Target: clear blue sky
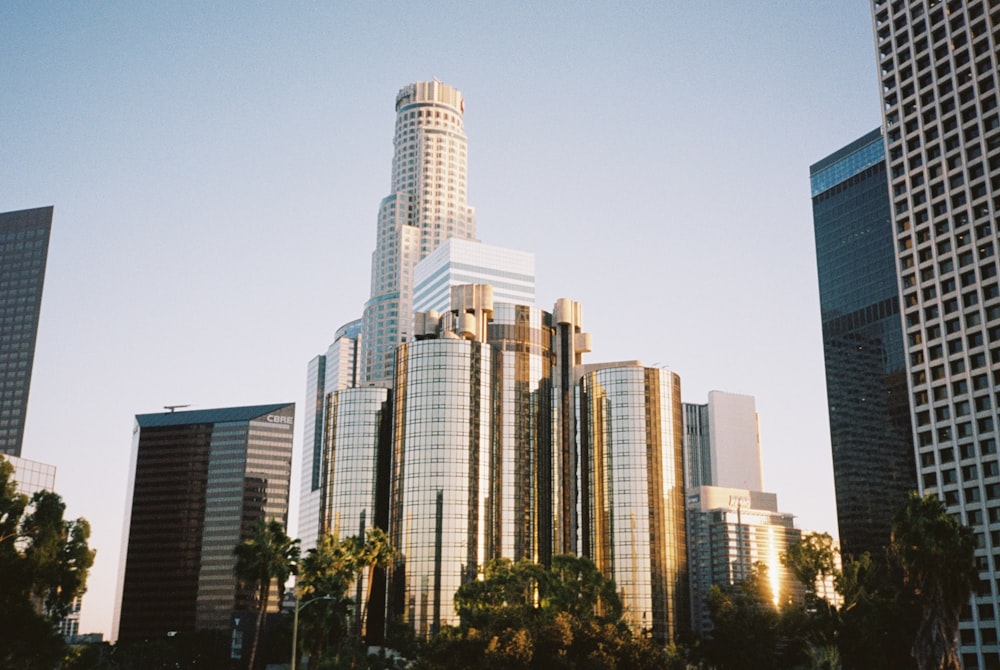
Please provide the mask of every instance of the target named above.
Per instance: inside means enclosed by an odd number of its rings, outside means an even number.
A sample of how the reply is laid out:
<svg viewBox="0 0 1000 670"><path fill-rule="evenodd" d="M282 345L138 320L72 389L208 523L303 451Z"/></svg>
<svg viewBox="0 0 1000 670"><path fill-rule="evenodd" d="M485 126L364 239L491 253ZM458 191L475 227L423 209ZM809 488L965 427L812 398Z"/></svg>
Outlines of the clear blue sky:
<svg viewBox="0 0 1000 670"><path fill-rule="evenodd" d="M755 395L760 415L766 486L806 529L837 533L807 167L880 123L872 28L867 0L607 3L570 2L66 3L8 0L0 6L0 212L54 204L55 215L23 456L57 465L57 487L74 515L90 519L97 554L80 630L110 632L124 518L133 416L183 402L200 408L291 401L303 403L307 361L326 347L338 326L359 316L368 292L378 202L389 192L395 93L408 82L437 77L464 92L470 152L469 201L476 208L479 239L536 253L539 305L564 296L579 300L595 347L587 362L638 358L679 372L685 402L703 402L712 389Z"/></svg>

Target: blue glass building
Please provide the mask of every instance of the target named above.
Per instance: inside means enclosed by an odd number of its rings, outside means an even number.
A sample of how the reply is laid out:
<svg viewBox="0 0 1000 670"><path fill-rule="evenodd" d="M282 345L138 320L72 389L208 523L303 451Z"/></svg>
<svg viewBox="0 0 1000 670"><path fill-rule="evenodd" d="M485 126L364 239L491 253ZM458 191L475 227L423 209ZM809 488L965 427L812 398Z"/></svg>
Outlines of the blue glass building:
<svg viewBox="0 0 1000 670"><path fill-rule="evenodd" d="M810 172L831 437L841 547L845 553L857 555L866 550L877 556L889 542L892 514L916 485L903 339L882 131L876 129L813 165Z"/></svg>

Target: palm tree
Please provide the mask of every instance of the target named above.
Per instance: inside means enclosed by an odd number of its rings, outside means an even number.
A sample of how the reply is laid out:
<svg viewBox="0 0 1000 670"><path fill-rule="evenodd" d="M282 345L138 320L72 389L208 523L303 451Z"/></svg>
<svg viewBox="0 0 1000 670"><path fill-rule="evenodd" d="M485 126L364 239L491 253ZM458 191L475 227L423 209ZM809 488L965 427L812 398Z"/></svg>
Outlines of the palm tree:
<svg viewBox="0 0 1000 670"><path fill-rule="evenodd" d="M240 584L253 588L257 596L257 619L248 667L252 670L255 666L258 645L271 590L272 582L276 581L280 601L284 593L284 586L290 575L294 574L299 554L298 540L293 540L287 535L283 524L276 519L265 522L261 521L253 537L245 540L234 549L235 560L234 573Z"/></svg>
<svg viewBox="0 0 1000 670"><path fill-rule="evenodd" d="M353 537L342 540L330 534L321 537L315 548L309 550L302 560L300 572L297 581L298 597L304 601L319 599L325 600L301 612L301 624L303 647L307 649L311 660L320 661L331 647L338 653L348 633L350 612L352 601L346 594L361 568L359 561L359 542Z"/></svg>
<svg viewBox="0 0 1000 670"><path fill-rule="evenodd" d="M380 527L368 528L364 542L359 551L359 567L368 566L369 570L364 601L360 604L362 610L360 619L367 639L373 639L372 633L368 628L366 616L368 614L376 570L380 569L384 570L391 562L396 554L386 533ZM380 640L381 635L377 634L373 638Z"/></svg>
<svg viewBox="0 0 1000 670"><path fill-rule="evenodd" d="M948 514L942 502L932 495L921 496L911 492L909 499L896 515L892 531L892 547L903 571L906 582L912 587L921 611L920 622L911 652L920 670L959 670L961 666L958 656L958 625L961 608L968 602L978 578L974 554L974 537L972 531Z"/></svg>

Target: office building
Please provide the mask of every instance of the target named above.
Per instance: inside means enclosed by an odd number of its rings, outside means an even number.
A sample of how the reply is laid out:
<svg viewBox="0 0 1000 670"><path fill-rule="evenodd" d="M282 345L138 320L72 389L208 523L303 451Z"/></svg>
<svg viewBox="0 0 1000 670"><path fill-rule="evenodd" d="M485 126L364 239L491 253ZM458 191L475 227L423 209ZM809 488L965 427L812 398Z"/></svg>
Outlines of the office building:
<svg viewBox="0 0 1000 670"><path fill-rule="evenodd" d="M889 542L893 514L916 484L901 317L882 131L875 129L809 167L820 298L829 418L841 548L845 554L859 556L866 551L875 557L882 557Z"/></svg>
<svg viewBox="0 0 1000 670"><path fill-rule="evenodd" d="M323 456L326 421L325 409L329 394L335 391L358 386L358 371L361 319L347 323L339 328L325 354L320 354L310 361L308 366L305 410L303 420L303 439L298 526L298 534L303 552L315 547L321 534L323 514L322 509L322 497L323 479L326 475Z"/></svg>
<svg viewBox="0 0 1000 670"><path fill-rule="evenodd" d="M172 632L231 629L233 616L254 611L252 588L239 588L233 574L235 546L252 536L261 522L272 519L287 522L295 404L273 404L256 406L137 415L134 431L130 494L119 595L118 640L158 639ZM277 610L277 589L273 589L275 601L268 606ZM251 621L250 615L237 617Z"/></svg>
<svg viewBox="0 0 1000 670"><path fill-rule="evenodd" d="M8 461L13 467L12 479L16 482L17 492L30 497L35 493L42 490L55 491L56 466L10 455L0 455L0 457Z"/></svg>
<svg viewBox="0 0 1000 670"><path fill-rule="evenodd" d="M692 489L707 485L759 490L763 489L761 451L757 413L753 396L711 390L708 395L708 402L700 405L685 403L683 407L684 425L685 457L688 466L684 476L687 486Z"/></svg>
<svg viewBox="0 0 1000 670"><path fill-rule="evenodd" d="M467 203L467 147L463 124L464 100L459 90L438 81L412 83L400 90L396 98L396 122L390 195L383 199L379 207L376 244L372 257L371 296L365 306L362 322L362 381L391 381L397 345L410 339L410 322L413 309L413 269L415 264L451 237L475 239L475 213Z"/></svg>
<svg viewBox="0 0 1000 670"><path fill-rule="evenodd" d="M591 558L602 573L616 581L626 618L633 630L645 632L661 643L676 640L678 633L689 629L687 550L680 380L676 374L661 369L636 366L616 366L590 371L580 379L580 462L584 477L581 492L583 537L582 554Z"/></svg>
<svg viewBox="0 0 1000 670"><path fill-rule="evenodd" d="M498 303L507 303L521 305L535 305L535 285L534 254L485 244L478 241L458 238L451 238L442 242L440 246L417 264L413 272L413 312L437 311L443 313L450 308L451 287L468 284L486 284L492 287L494 300Z"/></svg>
<svg viewBox="0 0 1000 670"><path fill-rule="evenodd" d="M692 624L696 633L705 634L713 628L705 600L713 585L730 586L748 578L758 563L766 567L772 600L776 607L791 601L802 602L804 588L791 571L781 563L780 555L801 538L801 532L793 527L793 515L779 512L776 494L738 488L703 486L689 491L687 505Z"/></svg>
<svg viewBox="0 0 1000 670"><path fill-rule="evenodd" d="M43 289L53 210L51 206L42 208L0 213L0 454L21 456L22 445Z"/></svg>
<svg viewBox="0 0 1000 670"><path fill-rule="evenodd" d="M895 248L897 257L919 491L934 494L975 533L979 583L970 606L963 611L960 627L960 654L964 668L1000 667L1000 611L1000 569L1000 466L997 449L1000 428L995 390L1000 384L1000 287L997 261L1000 194L1000 5L991 0L908 1L872 0Z"/></svg>

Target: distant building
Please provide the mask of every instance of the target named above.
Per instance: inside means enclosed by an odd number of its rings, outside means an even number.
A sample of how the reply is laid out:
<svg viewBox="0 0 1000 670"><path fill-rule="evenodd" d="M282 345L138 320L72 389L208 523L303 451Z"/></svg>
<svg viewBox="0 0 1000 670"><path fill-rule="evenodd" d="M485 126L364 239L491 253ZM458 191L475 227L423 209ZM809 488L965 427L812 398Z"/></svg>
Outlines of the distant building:
<svg viewBox="0 0 1000 670"><path fill-rule="evenodd" d="M841 549L847 554L882 556L888 543L893 515L916 484L903 336L882 131L875 129L810 167L810 173L831 440Z"/></svg>
<svg viewBox="0 0 1000 670"><path fill-rule="evenodd" d="M2 456L14 467L12 479L16 482L18 492L30 497L35 493L42 490L55 491L56 466L10 455Z"/></svg>
<svg viewBox="0 0 1000 670"><path fill-rule="evenodd" d="M684 435L687 467L686 484L691 489L706 485L759 490L763 489L761 451L759 434L758 417L753 396L716 391L710 391L707 404L684 404Z"/></svg>
<svg viewBox="0 0 1000 670"><path fill-rule="evenodd" d="M305 411L303 421L303 438L298 525L298 534L303 552L315 547L321 534L323 511L322 491L328 467L324 465L324 438L327 424L325 413L329 395L335 391L355 387L359 382L359 356L361 319L344 324L337 331L325 354L317 355L308 365Z"/></svg>
<svg viewBox="0 0 1000 670"><path fill-rule="evenodd" d="M0 213L0 454L20 456L21 452L44 282L53 210L51 206L42 208Z"/></svg>
<svg viewBox="0 0 1000 670"><path fill-rule="evenodd" d="M802 598L805 590L793 574L781 564L780 555L801 538L801 532L793 527L793 515L779 512L776 494L728 487L703 486L688 492L687 511L692 613L692 624L696 633L703 634L711 630L712 626L706 604L707 594L713 585L728 586L739 583L751 576L756 563L766 566L771 593L775 605Z"/></svg>
<svg viewBox="0 0 1000 670"><path fill-rule="evenodd" d="M410 322L413 310L413 267L448 238L475 239L475 217L473 208L467 204L467 143L463 124L464 100L458 89L438 81L412 83L402 88L395 97L396 120L390 194L379 205L376 244L372 257L370 300L366 302L362 323L362 346L361 379L365 382L391 381L397 345L410 340Z"/></svg>
<svg viewBox="0 0 1000 670"><path fill-rule="evenodd" d="M495 302L531 306L535 305L535 283L534 254L485 244L478 241L458 238L449 238L416 265L413 272L413 312L436 311L442 313L450 309L451 287L466 284L489 284L492 288Z"/></svg>
<svg viewBox="0 0 1000 670"><path fill-rule="evenodd" d="M274 518L284 523L287 519L294 424L294 403L255 406L137 415L134 432L132 468L119 602L117 639L124 640L155 639L173 632L231 629L235 614L253 611L251 589L239 589L232 571L235 564L234 547L254 534L260 522Z"/></svg>

